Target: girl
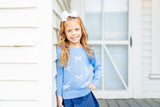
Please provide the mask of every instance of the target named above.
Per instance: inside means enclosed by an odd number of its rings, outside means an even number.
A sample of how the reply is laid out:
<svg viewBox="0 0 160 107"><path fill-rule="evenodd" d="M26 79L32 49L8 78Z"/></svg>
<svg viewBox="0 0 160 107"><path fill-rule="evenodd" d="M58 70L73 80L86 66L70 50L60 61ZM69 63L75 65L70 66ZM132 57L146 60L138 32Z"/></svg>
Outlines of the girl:
<svg viewBox="0 0 160 107"><path fill-rule="evenodd" d="M65 11L62 14L62 20L60 24L60 30L58 46L57 51L57 62L56 60L57 67L57 71L56 82L57 90L56 92L58 100L59 107L99 107L99 105L95 97L92 92L92 90L95 90L98 85L99 79L100 81L101 71L101 65L97 60L92 49L90 49L88 43L87 44L88 37L83 24L80 18L76 14L76 12L73 12L70 14ZM94 73L93 77L92 77L92 73ZM90 81L91 79L92 78L92 81Z"/></svg>

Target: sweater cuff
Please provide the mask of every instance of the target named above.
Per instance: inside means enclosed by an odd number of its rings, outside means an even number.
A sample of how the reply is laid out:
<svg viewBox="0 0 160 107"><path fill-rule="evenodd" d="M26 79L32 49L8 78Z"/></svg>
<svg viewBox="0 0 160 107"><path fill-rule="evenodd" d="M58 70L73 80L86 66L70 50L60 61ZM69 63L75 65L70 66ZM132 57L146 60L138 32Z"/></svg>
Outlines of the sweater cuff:
<svg viewBox="0 0 160 107"><path fill-rule="evenodd" d="M59 90L57 90L56 93L58 95L62 95L62 92Z"/></svg>

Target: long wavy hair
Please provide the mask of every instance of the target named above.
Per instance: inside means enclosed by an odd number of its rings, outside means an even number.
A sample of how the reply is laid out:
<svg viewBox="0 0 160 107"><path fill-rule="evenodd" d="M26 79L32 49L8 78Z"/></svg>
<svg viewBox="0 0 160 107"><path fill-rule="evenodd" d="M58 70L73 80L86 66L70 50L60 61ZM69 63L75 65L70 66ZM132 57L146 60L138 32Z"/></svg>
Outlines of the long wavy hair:
<svg viewBox="0 0 160 107"><path fill-rule="evenodd" d="M60 26L60 31L58 36L58 40L59 40L57 44L57 47L61 46L61 50L60 61L60 65L63 66L69 65L69 41L66 36L65 31L65 21L61 21ZM86 32L85 28L81 19L79 18L81 17L69 17L68 16L67 21L74 20L78 20L76 21L80 24L82 36L80 40L81 45L83 46L87 53L90 58L94 58L94 52L90 47L89 49L89 44L87 42L88 38L88 34Z"/></svg>

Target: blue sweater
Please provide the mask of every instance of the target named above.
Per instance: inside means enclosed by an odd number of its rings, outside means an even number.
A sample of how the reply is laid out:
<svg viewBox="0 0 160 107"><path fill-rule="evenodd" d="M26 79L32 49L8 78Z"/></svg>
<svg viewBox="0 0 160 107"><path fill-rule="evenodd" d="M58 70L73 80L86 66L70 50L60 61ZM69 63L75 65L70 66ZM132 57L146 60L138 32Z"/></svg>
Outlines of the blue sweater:
<svg viewBox="0 0 160 107"><path fill-rule="evenodd" d="M69 67L63 67L60 65L60 61L61 47L58 47L57 50L57 62L56 60L57 69L56 82L57 92L56 90L57 95L61 95L63 99L70 99L79 97L83 96L87 94L91 91L88 87L89 82L97 87L101 76L102 67L95 56L95 54L93 59L88 56L86 50L82 47L69 47L70 52L69 57ZM92 75L93 74L95 75Z"/></svg>

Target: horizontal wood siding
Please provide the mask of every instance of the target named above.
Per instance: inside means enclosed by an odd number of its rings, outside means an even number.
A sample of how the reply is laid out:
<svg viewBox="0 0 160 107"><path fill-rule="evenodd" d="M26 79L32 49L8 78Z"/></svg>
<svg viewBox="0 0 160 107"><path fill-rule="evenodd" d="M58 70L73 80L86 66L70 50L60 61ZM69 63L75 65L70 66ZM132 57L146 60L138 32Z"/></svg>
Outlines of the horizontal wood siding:
<svg viewBox="0 0 160 107"><path fill-rule="evenodd" d="M49 22L51 19L51 12L52 10L50 4L51 0L44 1L42 0L1 0L0 3L0 107L45 107L43 106L51 107L51 96L52 98L51 91L51 74L50 74L52 70L51 65L51 44L50 39L52 35L50 25L53 23ZM46 16L45 18L42 16Z"/></svg>
<svg viewBox="0 0 160 107"><path fill-rule="evenodd" d="M142 28L141 29L141 79L142 83L141 84L141 92L142 98L160 98L160 80L156 79L151 79L150 80L149 75L152 71L152 0L142 0L142 4L141 19Z"/></svg>
<svg viewBox="0 0 160 107"><path fill-rule="evenodd" d="M0 34L0 88L0 107L14 107L12 106L19 107L33 107L38 106L38 74L38 47L37 49L38 41L38 24L37 20L38 16L38 8L37 0L6 0L4 1L0 1Z"/></svg>

